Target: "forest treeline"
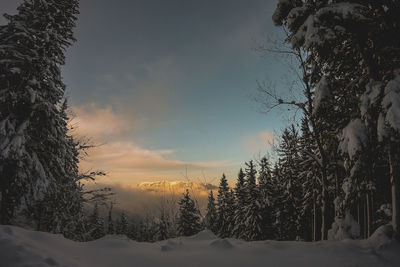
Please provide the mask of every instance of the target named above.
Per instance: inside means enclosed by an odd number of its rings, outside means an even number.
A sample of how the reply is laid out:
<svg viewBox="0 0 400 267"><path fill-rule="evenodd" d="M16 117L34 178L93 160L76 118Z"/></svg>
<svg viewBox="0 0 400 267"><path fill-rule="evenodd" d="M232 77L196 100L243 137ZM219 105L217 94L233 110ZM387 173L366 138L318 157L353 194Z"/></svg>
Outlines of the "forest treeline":
<svg viewBox="0 0 400 267"><path fill-rule="evenodd" d="M203 223L221 237L235 237L250 240L271 239L286 240L318 240L369 237L379 226L391 223L393 237L399 238L400 128L400 38L393 38L400 33L400 2L396 0L378 1L313 1L279 0L272 20L285 30L287 47L271 51L291 55L299 67L300 89L296 93L302 96L301 101L286 99L270 87L259 86L267 112L278 106L292 106L302 113L299 125L291 125L282 133L278 147L278 158L271 167L267 158L262 158L257 171L253 162L247 163L244 172L240 170L235 188L230 190L223 176L215 204L210 200L208 212Z"/></svg>
<svg viewBox="0 0 400 267"><path fill-rule="evenodd" d="M222 237L235 237L247 240L275 239L282 240L316 240L369 237L378 226L391 223L393 237L399 238L400 128L400 37L400 2L396 0L373 1L279 0L273 16L274 23L286 32L286 46L278 52L291 55L297 60L301 89L296 93L302 96L301 100L286 99L270 87L259 86L267 111L280 106L291 106L301 111L301 122L283 131L277 150L278 156L272 165L266 156L256 163L251 160L239 173L236 185L232 190L223 175L215 202L211 194L206 216L202 219L188 191L179 204L180 210L172 225L163 215L155 221L129 225L125 214L114 223L111 211L106 224L95 208L92 215L85 212L85 205L106 199L109 189L87 191L83 184L85 180L93 180L103 172L80 173L78 165L91 146L71 135L68 124L68 109L60 67L65 64L65 50L75 41L73 33L78 13L79 0L23 0L16 15L4 15L8 22L0 28L0 224L13 224L65 235L74 240L89 240L107 233L128 233L127 228L131 228L130 235L142 231L136 239L147 240L165 238L172 235L188 235L207 227Z"/></svg>

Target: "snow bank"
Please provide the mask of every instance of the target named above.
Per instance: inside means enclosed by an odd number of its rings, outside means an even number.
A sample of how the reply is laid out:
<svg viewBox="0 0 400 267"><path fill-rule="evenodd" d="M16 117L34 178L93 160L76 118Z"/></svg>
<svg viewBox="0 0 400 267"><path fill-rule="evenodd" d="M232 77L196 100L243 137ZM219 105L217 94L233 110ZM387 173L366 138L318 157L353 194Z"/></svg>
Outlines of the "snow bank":
<svg viewBox="0 0 400 267"><path fill-rule="evenodd" d="M391 238L393 234L393 229L392 225L388 224L389 225L384 225L378 228L374 233L367 241L371 247L373 247L377 249L380 249L389 245L393 242Z"/></svg>
<svg viewBox="0 0 400 267"><path fill-rule="evenodd" d="M10 226L0 226L0 267L12 267L33 266L37 267L52 266L86 267L125 266L147 267L160 266L166 267L187 266L226 266L235 267L250 266L254 267L263 266L322 266L326 267L335 266L400 266L400 245L396 243L387 243L384 239L384 230L377 233L369 240L349 240L338 242L329 241L312 243L268 241L248 242L232 239L218 239L208 231L204 231L193 237L177 238L155 243L139 243L128 239L123 236L108 236L95 241L84 243L79 243L68 240L58 235L32 231ZM382 249L376 249L377 244ZM388 244L383 247L378 244Z"/></svg>
<svg viewBox="0 0 400 267"><path fill-rule="evenodd" d="M332 227L328 232L328 240L335 240L354 239L359 238L360 234L360 228L359 224L358 224L350 213L347 213L345 217L346 218L337 218L333 224L332 223Z"/></svg>

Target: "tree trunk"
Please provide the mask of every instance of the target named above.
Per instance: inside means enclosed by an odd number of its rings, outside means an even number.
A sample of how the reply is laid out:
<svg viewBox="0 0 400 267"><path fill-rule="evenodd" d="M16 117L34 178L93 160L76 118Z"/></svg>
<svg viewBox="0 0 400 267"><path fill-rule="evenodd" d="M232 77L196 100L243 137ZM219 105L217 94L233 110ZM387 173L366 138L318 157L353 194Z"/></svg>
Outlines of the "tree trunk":
<svg viewBox="0 0 400 267"><path fill-rule="evenodd" d="M398 192L399 176L400 172L399 167L399 160L398 149L396 145L390 144L388 149L389 154L390 176L391 187L392 203L392 217L393 233L393 237L399 240L400 238L400 232L399 234L400 227L399 225L400 221L399 215L400 217L398 202Z"/></svg>
<svg viewBox="0 0 400 267"><path fill-rule="evenodd" d="M328 203L327 180L326 165L323 164L322 175L322 197L321 216L321 240L326 240L327 238L327 221L328 209L327 207Z"/></svg>
<svg viewBox="0 0 400 267"><path fill-rule="evenodd" d="M0 180L1 193L0 206L0 224L6 225L11 223L11 222L16 204L15 198L13 198L13 194L14 190L12 190L12 181L11 177L13 176L13 170L17 169L13 166L15 165L5 163L3 166L3 171L2 175L4 175Z"/></svg>
<svg viewBox="0 0 400 267"><path fill-rule="evenodd" d="M335 164L335 199L338 199L339 197L340 192L339 185L339 173L337 164ZM335 211L335 218L338 217L339 217L340 212L339 207L336 206L338 205L334 205Z"/></svg>
<svg viewBox="0 0 400 267"><path fill-rule="evenodd" d="M374 193L375 192L371 191L371 199L370 203L371 209L370 217L371 225L371 234L375 229L375 219L374 214L375 214L374 197Z"/></svg>
<svg viewBox="0 0 400 267"><path fill-rule="evenodd" d="M367 226L366 224L367 230L366 232L367 236L365 237L369 238L371 234L371 217L370 212L371 214L370 201L370 196L368 192L366 194L366 212L367 222Z"/></svg>
<svg viewBox="0 0 400 267"><path fill-rule="evenodd" d="M366 238L367 238L367 229L368 225L367 220L367 201L364 201L363 206L364 207L363 212L363 237ZM367 194L366 197L368 197Z"/></svg>
<svg viewBox="0 0 400 267"><path fill-rule="evenodd" d="M360 226L361 229L361 221L360 214L361 216L360 211L360 201L358 196L357 201L357 221Z"/></svg>
<svg viewBox="0 0 400 267"><path fill-rule="evenodd" d="M2 190L1 194L0 207L0 224L4 224L2 225L8 224L7 219L7 209L6 205L7 201L6 194L5 190Z"/></svg>
<svg viewBox="0 0 400 267"><path fill-rule="evenodd" d="M316 212L317 214L316 201L315 193L314 191L313 202L313 230L312 228L313 232L313 236L312 239L314 242L317 241L317 216Z"/></svg>

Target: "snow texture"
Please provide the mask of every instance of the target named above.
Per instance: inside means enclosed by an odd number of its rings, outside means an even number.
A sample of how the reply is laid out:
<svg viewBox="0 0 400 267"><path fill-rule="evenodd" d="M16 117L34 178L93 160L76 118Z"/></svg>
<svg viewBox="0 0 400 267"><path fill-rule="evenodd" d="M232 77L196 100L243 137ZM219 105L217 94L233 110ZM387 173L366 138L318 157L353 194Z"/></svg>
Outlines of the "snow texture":
<svg viewBox="0 0 400 267"><path fill-rule="evenodd" d="M335 240L354 239L359 238L360 234L360 228L359 224L358 224L350 213L347 213L345 217L346 218L336 218L334 224L333 222L332 227L328 232L328 240Z"/></svg>
<svg viewBox="0 0 400 267"><path fill-rule="evenodd" d="M339 146L340 151L341 151L349 156L350 160L354 159L358 152L360 152L365 145L367 139L366 132L366 128L360 119L354 119L342 130L342 137Z"/></svg>
<svg viewBox="0 0 400 267"><path fill-rule="evenodd" d="M303 43L307 49L316 46L322 46L328 41L336 38L337 34L346 31L345 28L335 23L333 29L322 24L324 20L320 18L329 16L339 21L344 21L348 20L361 22L366 20L366 18L363 14L364 7L362 5L344 2L339 3L335 3L319 9L316 13L308 16L290 40L293 46L298 46ZM295 8L291 10L288 16L288 21L287 21L289 28L292 26L296 18L307 12L300 8Z"/></svg>
<svg viewBox="0 0 400 267"><path fill-rule="evenodd" d="M369 240L346 240L342 241L304 242L263 241L253 242L248 242L232 239L216 239L208 232L202 233L194 237L172 239L155 243L140 243L130 240L123 236L107 236L98 240L84 243L79 243L68 240L59 235L31 231L11 226L0 226L0 267L16 267L29 266L42 267L49 266L94 267L117 266L119 267L144 266L150 267L155 266L171 267L182 266L205 266L209 267L220 266L240 267L245 266L259 267L263 266L300 266L322 266L327 267L350 266L361 266L365 267L378 266L400 266L400 245L387 239L388 229L380 228Z"/></svg>
<svg viewBox="0 0 400 267"><path fill-rule="evenodd" d="M364 118L367 114L368 111L370 107L375 106L376 106L377 103L382 90L382 83L377 81L371 81L367 84L365 93L361 96L361 103L360 107L361 115Z"/></svg>
<svg viewBox="0 0 400 267"><path fill-rule="evenodd" d="M321 79L316 86L315 91L315 96L313 102L313 114L316 114L322 103L324 101L330 98L331 96L331 94L329 90L329 84L327 79L325 78L327 77L322 77Z"/></svg>
<svg viewBox="0 0 400 267"><path fill-rule="evenodd" d="M386 138L387 131L386 127L388 126L392 129L399 133L400 130L400 69L398 69L394 72L395 78L388 82L385 88L384 93L384 97L382 101L382 107L384 114L379 118L378 125L378 136L381 141L385 136Z"/></svg>
<svg viewBox="0 0 400 267"><path fill-rule="evenodd" d="M392 239L390 238L393 234L393 229L392 225L388 224L389 225L383 225L376 230L371 236L368 240L368 241L372 247L379 249L388 246L392 243Z"/></svg>

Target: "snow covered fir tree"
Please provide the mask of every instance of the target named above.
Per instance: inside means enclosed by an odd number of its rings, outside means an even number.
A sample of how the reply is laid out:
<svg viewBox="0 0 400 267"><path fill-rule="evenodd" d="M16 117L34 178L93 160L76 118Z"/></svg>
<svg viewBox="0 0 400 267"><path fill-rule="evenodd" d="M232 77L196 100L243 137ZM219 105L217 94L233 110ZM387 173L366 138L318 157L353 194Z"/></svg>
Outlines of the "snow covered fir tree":
<svg viewBox="0 0 400 267"><path fill-rule="evenodd" d="M5 15L8 23L0 27L0 171L1 182L0 221L3 224L13 224L31 227L38 230L59 233L76 240L85 240L88 234L87 217L83 209L84 203L96 194L96 190L91 192L85 192L81 181L85 179L94 179L99 172L79 173L78 166L81 153L88 147L74 138L69 132L69 119L67 102L65 98L65 86L62 81L60 68L65 62L65 51L74 42L73 31L78 13L78 1L70 1L50 0L46 1L28 0L22 2L16 15Z"/></svg>
<svg viewBox="0 0 400 267"><path fill-rule="evenodd" d="M202 228L200 217L200 213L198 209L195 204L195 202L190 196L189 190L187 190L183 197L179 202L179 213L177 223L178 231L181 236L190 236L195 234L199 232Z"/></svg>
<svg viewBox="0 0 400 267"><path fill-rule="evenodd" d="M61 79L60 66L65 63L64 51L74 40L72 33L78 12L78 1L25 1L18 7L18 14L13 16L7 15L8 24L0 27L0 138L1 206L0 221L4 224L13 224L30 225L39 230L60 232L65 234L80 231L82 187L77 183L78 173L78 144L68 133L66 109L66 102L64 98L65 86Z"/></svg>
<svg viewBox="0 0 400 267"><path fill-rule="evenodd" d="M398 239L399 231L399 144L397 136L399 131L399 79L399 40L392 35L399 31L399 1L294 1L280 0L273 17L275 24L282 26L288 31L287 42L291 45L303 71L304 94L305 102L297 102L278 99L278 104L295 105L303 110L307 135L312 138L305 151L315 151L309 157L315 161L319 170L319 191L316 196L320 201L320 217L321 239L327 239L328 229L334 218L340 232L343 228L343 219L349 214L354 214L361 228L363 238L370 236L376 227L373 219L380 206L390 203L392 208L392 221L393 233ZM390 193L391 199L386 198Z"/></svg>

